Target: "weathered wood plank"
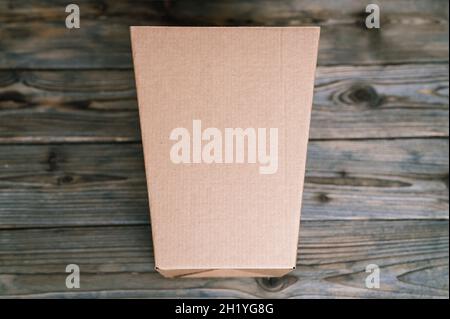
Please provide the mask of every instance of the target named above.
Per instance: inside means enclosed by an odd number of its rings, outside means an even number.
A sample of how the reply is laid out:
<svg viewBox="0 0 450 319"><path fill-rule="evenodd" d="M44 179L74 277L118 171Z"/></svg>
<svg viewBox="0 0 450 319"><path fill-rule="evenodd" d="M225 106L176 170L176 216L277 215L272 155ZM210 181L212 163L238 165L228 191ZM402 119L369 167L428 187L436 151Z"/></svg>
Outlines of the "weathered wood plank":
<svg viewBox="0 0 450 319"><path fill-rule="evenodd" d="M0 71L0 143L43 142L55 142L140 141L139 122L133 72L129 71L17 71ZM318 139L443 136L449 135L448 112L448 64L431 64L427 65L372 66L356 67L318 67L311 128L311 139Z"/></svg>
<svg viewBox="0 0 450 319"><path fill-rule="evenodd" d="M148 206L141 144L120 144L0 145L0 223L0 228L64 226L77 225L105 225L148 224ZM436 139L411 139L355 141L316 141L309 144L306 183L303 199L303 220L358 219L390 219L419 218L423 219L448 218L449 207L448 180L448 138Z"/></svg>
<svg viewBox="0 0 450 319"><path fill-rule="evenodd" d="M382 67L321 67L317 71L311 129L312 138L328 139L339 138L359 138L374 137L379 138L394 137L429 136L449 136L448 120L448 64L424 65L419 66L409 65Z"/></svg>
<svg viewBox="0 0 450 319"><path fill-rule="evenodd" d="M28 145L1 147L0 172L0 227L16 227L36 225L47 226L148 223L148 209L147 192L141 144L133 144L81 145L44 145L36 147Z"/></svg>
<svg viewBox="0 0 450 319"><path fill-rule="evenodd" d="M94 2L85 0L78 0L81 12L81 29L66 30L64 9L67 3L63 1L32 1L22 2L1 0L0 5L0 40L0 68L128 68L132 66L129 35L129 25L272 25L281 26L304 25L321 25L322 29L318 63L322 65L406 63L448 61L448 0L423 1L417 0L390 1L386 0L377 1L381 9L381 30L365 29L365 1L341 1L337 2L310 0L257 1L253 0L233 1L134 1L132 6L119 1L107 0Z"/></svg>
<svg viewBox="0 0 450 319"><path fill-rule="evenodd" d="M0 142L52 142L133 141L140 140L139 121L133 72L127 71L70 71L48 72L24 72L12 70L0 73Z"/></svg>
<svg viewBox="0 0 450 319"><path fill-rule="evenodd" d="M351 298L448 298L448 221L432 221L426 220L398 221L334 221L302 222L297 270L279 279L194 279L172 280L163 278L153 270L154 263L149 226L97 227L84 227L53 229L0 230L0 296L31 297L253 297L276 298L346 297ZM81 289L71 290L65 288L65 266L71 263L79 264L81 271ZM380 289L365 289L365 267L369 264L377 264L380 268Z"/></svg>
<svg viewBox="0 0 450 319"><path fill-rule="evenodd" d="M309 144L305 189L303 197L303 213L302 218L315 220L340 219L363 219L372 218L376 219L415 218L448 218L449 214L448 187L448 139L428 140L418 140L363 141L341 141L313 142Z"/></svg>

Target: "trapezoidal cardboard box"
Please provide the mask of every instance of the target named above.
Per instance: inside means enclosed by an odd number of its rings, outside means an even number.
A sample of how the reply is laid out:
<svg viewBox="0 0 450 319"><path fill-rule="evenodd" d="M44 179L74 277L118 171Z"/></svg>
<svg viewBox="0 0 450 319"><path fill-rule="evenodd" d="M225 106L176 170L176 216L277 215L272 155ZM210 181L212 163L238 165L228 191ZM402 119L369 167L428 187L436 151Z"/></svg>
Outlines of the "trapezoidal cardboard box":
<svg viewBox="0 0 450 319"><path fill-rule="evenodd" d="M263 276L280 276L295 268L299 230L301 204L319 34L319 27L131 27L131 35L149 199L156 268L165 277Z"/></svg>

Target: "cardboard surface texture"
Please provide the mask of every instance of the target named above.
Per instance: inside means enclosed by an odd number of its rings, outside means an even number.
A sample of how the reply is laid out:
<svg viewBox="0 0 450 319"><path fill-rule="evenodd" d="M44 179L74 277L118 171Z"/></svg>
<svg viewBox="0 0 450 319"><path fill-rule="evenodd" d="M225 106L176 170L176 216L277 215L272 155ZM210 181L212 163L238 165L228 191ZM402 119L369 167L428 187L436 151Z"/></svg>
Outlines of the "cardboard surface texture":
<svg viewBox="0 0 450 319"><path fill-rule="evenodd" d="M319 35L319 27L131 27L131 35L149 199L156 268L165 277L280 276L295 269L308 137Z"/></svg>

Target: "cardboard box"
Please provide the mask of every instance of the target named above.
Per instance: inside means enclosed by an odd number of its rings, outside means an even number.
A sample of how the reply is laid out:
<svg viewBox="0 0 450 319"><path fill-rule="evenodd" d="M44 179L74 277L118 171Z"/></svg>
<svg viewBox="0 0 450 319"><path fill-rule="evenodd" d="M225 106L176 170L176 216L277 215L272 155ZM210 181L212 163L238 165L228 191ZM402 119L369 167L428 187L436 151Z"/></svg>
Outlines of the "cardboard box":
<svg viewBox="0 0 450 319"><path fill-rule="evenodd" d="M295 268L307 147L319 34L318 27L131 27L131 35L150 207L156 269L165 277L281 276Z"/></svg>

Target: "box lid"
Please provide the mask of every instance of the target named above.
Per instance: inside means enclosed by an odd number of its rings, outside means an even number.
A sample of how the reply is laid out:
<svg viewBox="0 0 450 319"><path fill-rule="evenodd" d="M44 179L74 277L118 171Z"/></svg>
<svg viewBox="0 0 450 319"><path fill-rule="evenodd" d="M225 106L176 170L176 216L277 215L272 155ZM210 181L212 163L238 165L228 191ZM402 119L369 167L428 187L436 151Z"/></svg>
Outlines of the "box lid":
<svg viewBox="0 0 450 319"><path fill-rule="evenodd" d="M318 27L131 27L131 35L147 181L148 186L156 269L167 277L214 276L279 276L295 268L308 136L319 34Z"/></svg>

